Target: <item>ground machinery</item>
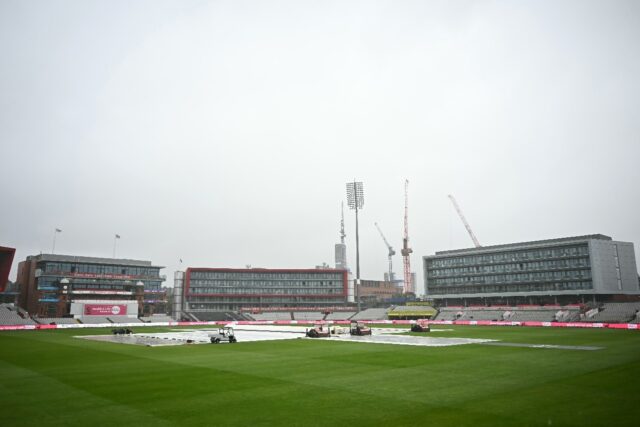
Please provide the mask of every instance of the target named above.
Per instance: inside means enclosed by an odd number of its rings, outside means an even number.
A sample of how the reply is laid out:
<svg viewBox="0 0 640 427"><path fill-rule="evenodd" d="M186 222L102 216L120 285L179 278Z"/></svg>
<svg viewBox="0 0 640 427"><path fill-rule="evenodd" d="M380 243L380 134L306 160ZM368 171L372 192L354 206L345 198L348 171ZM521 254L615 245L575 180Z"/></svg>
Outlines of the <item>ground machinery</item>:
<svg viewBox="0 0 640 427"><path fill-rule="evenodd" d="M350 327L350 335L355 336L357 336L372 335L372 331L371 328L360 322L354 321L352 321Z"/></svg>
<svg viewBox="0 0 640 427"><path fill-rule="evenodd" d="M233 343L237 342L233 328L228 326L219 329L217 333L209 333L210 342L213 344L218 344L221 342L226 342Z"/></svg>
<svg viewBox="0 0 640 427"><path fill-rule="evenodd" d="M313 327L306 330L306 336L312 338L322 338L331 336L330 324L316 323Z"/></svg>
<svg viewBox="0 0 640 427"><path fill-rule="evenodd" d="M430 327L427 321L422 320L418 320L417 322L411 325L411 332L430 332Z"/></svg>

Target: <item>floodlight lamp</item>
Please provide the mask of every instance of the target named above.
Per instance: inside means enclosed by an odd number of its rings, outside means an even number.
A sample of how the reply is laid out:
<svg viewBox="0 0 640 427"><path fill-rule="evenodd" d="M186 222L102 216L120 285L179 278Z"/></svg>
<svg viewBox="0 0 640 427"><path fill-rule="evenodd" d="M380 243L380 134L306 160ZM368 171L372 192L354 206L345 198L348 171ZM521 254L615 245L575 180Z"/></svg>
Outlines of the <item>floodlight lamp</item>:
<svg viewBox="0 0 640 427"><path fill-rule="evenodd" d="M362 208L364 203L363 188L362 182L351 182L346 184L347 192L347 199L348 205L350 209Z"/></svg>

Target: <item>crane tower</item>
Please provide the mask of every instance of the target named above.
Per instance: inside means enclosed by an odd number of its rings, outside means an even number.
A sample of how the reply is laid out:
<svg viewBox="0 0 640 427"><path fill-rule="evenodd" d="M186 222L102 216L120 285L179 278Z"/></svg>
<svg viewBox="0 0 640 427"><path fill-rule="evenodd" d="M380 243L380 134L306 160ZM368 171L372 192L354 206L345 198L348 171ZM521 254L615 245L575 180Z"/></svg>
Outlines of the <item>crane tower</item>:
<svg viewBox="0 0 640 427"><path fill-rule="evenodd" d="M415 293L415 290L412 281L411 269L410 264L410 255L413 251L409 246L408 219L408 189L409 181L405 179L405 202L404 223L403 246L401 253L403 257L404 269L404 293Z"/></svg>
<svg viewBox="0 0 640 427"><path fill-rule="evenodd" d="M448 197L451 201L454 207L465 227L476 248L482 247L481 245L476 237L462 212L455 199L453 195L449 194Z"/></svg>
<svg viewBox="0 0 640 427"><path fill-rule="evenodd" d="M392 256L396 254L395 250L392 247L388 242L379 226L377 222L376 221L375 225L384 242L388 249L388 281L393 283L395 276L393 272L392 261Z"/></svg>

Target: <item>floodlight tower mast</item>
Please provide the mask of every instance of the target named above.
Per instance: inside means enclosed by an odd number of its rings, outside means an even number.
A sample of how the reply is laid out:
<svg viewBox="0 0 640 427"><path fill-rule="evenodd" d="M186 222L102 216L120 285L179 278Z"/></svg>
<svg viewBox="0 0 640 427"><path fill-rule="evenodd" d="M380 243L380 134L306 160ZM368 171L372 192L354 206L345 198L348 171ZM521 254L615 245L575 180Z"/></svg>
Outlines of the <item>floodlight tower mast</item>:
<svg viewBox="0 0 640 427"><path fill-rule="evenodd" d="M396 254L395 250L392 247L388 242L379 226L377 222L376 221L375 225L384 242L388 249L388 267L389 271L388 274L388 278L389 282L393 282L394 278L394 276L392 264L392 256Z"/></svg>
<svg viewBox="0 0 640 427"><path fill-rule="evenodd" d="M360 294L359 290L360 284L360 275L359 252L359 239L358 216L358 210L362 208L364 203L363 186L362 182L358 182L354 181L346 184L348 207L355 210L356 226L356 272L355 295L358 311L360 311Z"/></svg>
<svg viewBox="0 0 640 427"><path fill-rule="evenodd" d="M482 247L481 245L476 237L462 212L453 195L449 194L448 197L451 201L453 205L464 225L476 248Z"/></svg>
<svg viewBox="0 0 640 427"><path fill-rule="evenodd" d="M408 222L408 189L409 181L405 179L405 202L404 225L403 246L401 253L403 257L404 269L404 293L415 293L414 289L411 276L410 255L413 251L408 245L409 241Z"/></svg>

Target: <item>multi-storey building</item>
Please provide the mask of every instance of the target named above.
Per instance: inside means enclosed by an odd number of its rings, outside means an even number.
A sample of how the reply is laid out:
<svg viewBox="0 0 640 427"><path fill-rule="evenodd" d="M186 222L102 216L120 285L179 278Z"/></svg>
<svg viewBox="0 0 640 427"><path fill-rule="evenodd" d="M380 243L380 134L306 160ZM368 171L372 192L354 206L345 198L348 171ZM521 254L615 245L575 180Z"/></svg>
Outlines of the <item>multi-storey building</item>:
<svg viewBox="0 0 640 427"><path fill-rule="evenodd" d="M187 268L184 280L183 305L185 311L197 314L198 312L235 311L248 307L257 308L285 307L298 310L306 308L331 307L347 303L347 271L334 269L267 269L253 268L243 269L221 268Z"/></svg>
<svg viewBox="0 0 640 427"><path fill-rule="evenodd" d="M570 303L610 299L614 296L640 294L633 243L614 241L609 237L597 234L592 235L436 252L435 256L423 256L424 280L427 297L441 304L493 304Z"/></svg>
<svg viewBox="0 0 640 427"><path fill-rule="evenodd" d="M125 315L130 317L167 312L166 294L161 285L166 278L160 275L161 266L154 266L148 261L47 254L35 256L30 256L19 264L17 282L20 287L20 305L32 314L47 317L106 315Z"/></svg>
<svg viewBox="0 0 640 427"><path fill-rule="evenodd" d="M387 281L367 280L362 279L359 288L360 301L366 304L364 305L375 307L377 303L391 300L393 297L402 294L402 287L395 283Z"/></svg>

